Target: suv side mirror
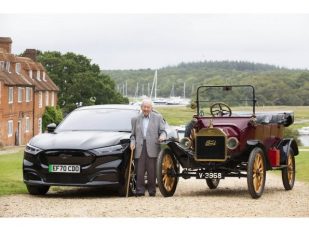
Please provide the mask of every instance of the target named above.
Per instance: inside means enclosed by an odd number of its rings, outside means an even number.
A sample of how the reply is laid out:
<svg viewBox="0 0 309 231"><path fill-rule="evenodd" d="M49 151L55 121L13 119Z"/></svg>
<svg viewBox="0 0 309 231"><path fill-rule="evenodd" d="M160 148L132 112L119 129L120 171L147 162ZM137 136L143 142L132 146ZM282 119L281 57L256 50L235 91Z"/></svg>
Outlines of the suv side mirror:
<svg viewBox="0 0 309 231"><path fill-rule="evenodd" d="M47 125L47 129L48 133L53 133L57 126L55 123L52 123Z"/></svg>

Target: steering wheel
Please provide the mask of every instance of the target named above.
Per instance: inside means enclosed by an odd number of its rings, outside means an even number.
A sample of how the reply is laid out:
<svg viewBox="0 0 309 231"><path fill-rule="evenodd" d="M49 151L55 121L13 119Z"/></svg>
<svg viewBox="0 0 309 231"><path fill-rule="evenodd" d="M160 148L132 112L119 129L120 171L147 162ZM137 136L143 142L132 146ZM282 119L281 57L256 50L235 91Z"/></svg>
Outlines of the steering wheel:
<svg viewBox="0 0 309 231"><path fill-rule="evenodd" d="M232 111L230 107L226 104L221 102L219 103L215 103L210 106L210 112L213 117L225 116L226 114L229 118L232 114Z"/></svg>

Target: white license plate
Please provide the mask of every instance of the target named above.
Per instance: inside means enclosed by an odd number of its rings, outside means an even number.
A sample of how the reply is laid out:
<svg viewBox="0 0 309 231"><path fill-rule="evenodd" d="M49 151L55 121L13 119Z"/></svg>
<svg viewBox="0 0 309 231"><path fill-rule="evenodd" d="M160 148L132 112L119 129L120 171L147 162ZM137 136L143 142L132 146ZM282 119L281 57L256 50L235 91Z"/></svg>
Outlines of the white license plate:
<svg viewBox="0 0 309 231"><path fill-rule="evenodd" d="M78 165L49 165L48 171L54 173L80 173L80 166Z"/></svg>

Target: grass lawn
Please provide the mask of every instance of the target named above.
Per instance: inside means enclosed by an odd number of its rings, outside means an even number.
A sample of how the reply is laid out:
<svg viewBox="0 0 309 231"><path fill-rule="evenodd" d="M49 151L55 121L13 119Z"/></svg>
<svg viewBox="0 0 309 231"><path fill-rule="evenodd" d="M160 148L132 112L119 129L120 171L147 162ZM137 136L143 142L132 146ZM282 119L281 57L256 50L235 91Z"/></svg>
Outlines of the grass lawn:
<svg viewBox="0 0 309 231"><path fill-rule="evenodd" d="M302 181L309 182L309 150L307 151L301 151L299 155L295 157L296 165L296 179Z"/></svg>
<svg viewBox="0 0 309 231"><path fill-rule="evenodd" d="M25 184L23 182L22 171L22 167L23 151L19 151L19 152L12 154L8 154L0 155L0 196L2 195L15 194L26 193L27 191Z"/></svg>
<svg viewBox="0 0 309 231"><path fill-rule="evenodd" d="M16 153L12 154L8 154L0 155L0 196L14 194L19 194L28 193L25 184L23 183L22 172L22 161L23 155L22 151ZM297 171L296 178L297 180L304 181L309 183L309 151L302 151L296 158L296 167ZM62 187L52 187L52 191L58 191L62 189ZM275 171L276 175L280 171Z"/></svg>

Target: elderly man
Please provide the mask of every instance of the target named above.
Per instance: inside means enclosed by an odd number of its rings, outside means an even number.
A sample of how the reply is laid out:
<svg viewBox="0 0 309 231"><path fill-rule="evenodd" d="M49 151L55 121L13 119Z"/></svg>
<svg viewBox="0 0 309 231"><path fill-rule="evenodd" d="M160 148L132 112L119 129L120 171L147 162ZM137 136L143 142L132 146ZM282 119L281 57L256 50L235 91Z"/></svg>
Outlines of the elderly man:
<svg viewBox="0 0 309 231"><path fill-rule="evenodd" d="M130 143L131 150L135 150L134 154L137 178L136 189L136 196L145 196L145 179L144 181L145 172L147 172L147 184L148 192L150 196L155 196L156 192L156 163L158 154L160 150L160 146L159 142L166 139L165 124L163 119L161 115L157 113L152 111L152 101L148 99L143 99L141 106L142 113L138 116L132 119L131 124L132 122L131 145Z"/></svg>

